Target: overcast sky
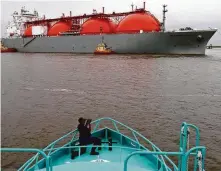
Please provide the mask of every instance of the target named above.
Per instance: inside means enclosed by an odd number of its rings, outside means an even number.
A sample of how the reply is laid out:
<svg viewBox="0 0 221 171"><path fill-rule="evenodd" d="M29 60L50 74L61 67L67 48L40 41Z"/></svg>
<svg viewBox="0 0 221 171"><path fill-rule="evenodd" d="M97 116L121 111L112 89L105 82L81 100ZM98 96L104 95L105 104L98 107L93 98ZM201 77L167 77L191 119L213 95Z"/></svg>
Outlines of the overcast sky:
<svg viewBox="0 0 221 171"><path fill-rule="evenodd" d="M162 4L167 4L169 12L168 11L167 16L166 25L167 29L172 29L189 26L193 28L198 28L208 29L209 27L214 28L218 28L219 30L214 36L210 42L212 43L221 45L221 0L146 0L146 9L153 13L161 22L162 18ZM69 11L72 11L72 15L76 14L77 15L84 14L84 13L88 14L92 13L92 9L96 9L97 11L101 11L103 6L105 7L105 12L118 12L127 11L131 10L131 3L135 4L138 8L143 6L143 0L94 0L68 1L33 1L1 1L1 34L5 33L5 28L9 20L11 20L11 15L15 10L20 12L21 6L26 6L26 8L31 10L36 9L40 15L46 14L46 18L60 17L63 12L65 15L69 15Z"/></svg>

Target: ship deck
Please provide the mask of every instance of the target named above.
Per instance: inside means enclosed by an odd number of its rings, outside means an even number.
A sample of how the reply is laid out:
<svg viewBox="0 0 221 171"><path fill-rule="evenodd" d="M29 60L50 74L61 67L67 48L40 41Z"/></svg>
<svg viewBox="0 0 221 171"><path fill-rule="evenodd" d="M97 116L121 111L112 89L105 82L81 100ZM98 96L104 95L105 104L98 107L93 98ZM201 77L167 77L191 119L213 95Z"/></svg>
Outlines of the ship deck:
<svg viewBox="0 0 221 171"><path fill-rule="evenodd" d="M123 171L123 164L115 163L92 163L84 162L86 163L78 162L76 163L72 163L58 166L54 167L53 166L53 171ZM146 169L134 166L129 166L128 171L155 171L152 169ZM42 169L38 171L44 171L47 169Z"/></svg>
<svg viewBox="0 0 221 171"><path fill-rule="evenodd" d="M72 160L70 154L63 155L63 156L53 161L52 162L53 167L53 171L63 171L61 170L70 171L95 171L99 170L106 171L123 171L124 163L124 161L128 155L129 155L133 152L137 151L137 149L128 148L125 146L121 146L119 142L116 143L117 148L113 148L110 152L107 145L104 145L97 156L91 155L89 154L92 146L91 145L87 147L87 149L86 153L79 156L73 159ZM128 165L128 170L131 171L150 171L157 170L156 167L156 163L155 165L153 161L151 161L145 156L140 155L136 155L129 160ZM41 169L38 171L44 171L47 169ZM103 160L99 163L98 160ZM105 142L105 139L101 140Z"/></svg>

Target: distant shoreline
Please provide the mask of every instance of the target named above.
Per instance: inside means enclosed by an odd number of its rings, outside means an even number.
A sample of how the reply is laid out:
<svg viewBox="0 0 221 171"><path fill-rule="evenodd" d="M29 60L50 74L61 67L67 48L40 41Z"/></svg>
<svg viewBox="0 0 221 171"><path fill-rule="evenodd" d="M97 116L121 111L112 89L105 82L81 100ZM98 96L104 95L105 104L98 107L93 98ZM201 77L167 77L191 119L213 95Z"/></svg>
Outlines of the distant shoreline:
<svg viewBox="0 0 221 171"><path fill-rule="evenodd" d="M214 46L214 45L211 47L216 48L221 48L221 46Z"/></svg>
<svg viewBox="0 0 221 171"><path fill-rule="evenodd" d="M207 47L207 49L220 48L221 48L221 46L219 45L214 46L213 44L212 46L210 45L205 47Z"/></svg>

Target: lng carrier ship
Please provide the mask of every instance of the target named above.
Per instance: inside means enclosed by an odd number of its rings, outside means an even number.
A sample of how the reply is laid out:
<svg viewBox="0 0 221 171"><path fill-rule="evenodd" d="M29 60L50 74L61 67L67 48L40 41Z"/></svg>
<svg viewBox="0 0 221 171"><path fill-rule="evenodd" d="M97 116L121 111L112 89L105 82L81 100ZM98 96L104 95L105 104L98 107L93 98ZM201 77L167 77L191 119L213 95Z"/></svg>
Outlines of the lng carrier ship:
<svg viewBox="0 0 221 171"><path fill-rule="evenodd" d="M7 37L2 39L2 44L6 47L15 49L20 52L50 52L87 53L94 53L96 49L102 49L98 46L102 45L111 49L111 53L122 54L187 54L204 55L207 43L217 30L216 29L198 30L187 27L172 31L166 31L165 27L166 13L167 12L166 5L163 5L163 20L161 22L150 12L145 9L145 1L142 8L134 8L134 5L131 5L131 11L118 13L105 13L104 6L100 13L95 10L89 15L85 14L77 16L72 16L72 12L68 17L63 14L60 18L46 19L45 16L39 18L38 11L30 12L23 7L20 13L16 12L13 13L13 21L9 23L7 30Z"/></svg>

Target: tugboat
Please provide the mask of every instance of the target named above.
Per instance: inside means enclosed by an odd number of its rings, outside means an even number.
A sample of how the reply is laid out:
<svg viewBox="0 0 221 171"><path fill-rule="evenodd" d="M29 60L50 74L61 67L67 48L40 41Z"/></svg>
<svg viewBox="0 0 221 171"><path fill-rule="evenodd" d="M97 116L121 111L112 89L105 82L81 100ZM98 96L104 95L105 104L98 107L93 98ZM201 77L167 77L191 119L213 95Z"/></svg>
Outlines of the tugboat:
<svg viewBox="0 0 221 171"><path fill-rule="evenodd" d="M213 47L211 43L208 47L207 45L207 49L212 49Z"/></svg>
<svg viewBox="0 0 221 171"><path fill-rule="evenodd" d="M18 51L14 48L8 48L3 46L2 41L1 44L0 49L1 53L11 52L15 52Z"/></svg>
<svg viewBox="0 0 221 171"><path fill-rule="evenodd" d="M103 43L98 44L98 46L97 46L95 51L94 54L106 54L104 55L113 54L114 53L111 48L106 45L108 44L101 42Z"/></svg>
<svg viewBox="0 0 221 171"><path fill-rule="evenodd" d="M194 125L183 122L180 128L180 138L179 151L172 152L162 151L155 144L135 130L120 122L110 118L101 118L91 122L91 133L94 138L99 138L101 141L101 145L96 147L100 147L98 156L90 155L90 149L96 146L80 144L78 130L73 130L60 138L56 140L43 149L31 148L0 148L1 152L32 152L37 153L17 170L32 171L107 171L188 171L189 166L188 161L191 155L194 161L194 167L193 171L204 171L205 167L204 163L205 161L206 147L200 145L200 133L198 128ZM189 140L192 133L195 137L195 144L190 147L189 144ZM178 163L169 158L172 156L178 157ZM112 126L110 128L106 125ZM125 134L127 132L131 135ZM108 123L107 125L103 123Z"/></svg>

